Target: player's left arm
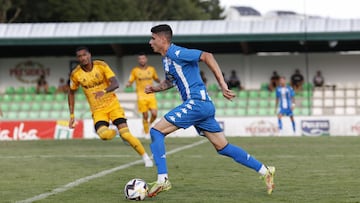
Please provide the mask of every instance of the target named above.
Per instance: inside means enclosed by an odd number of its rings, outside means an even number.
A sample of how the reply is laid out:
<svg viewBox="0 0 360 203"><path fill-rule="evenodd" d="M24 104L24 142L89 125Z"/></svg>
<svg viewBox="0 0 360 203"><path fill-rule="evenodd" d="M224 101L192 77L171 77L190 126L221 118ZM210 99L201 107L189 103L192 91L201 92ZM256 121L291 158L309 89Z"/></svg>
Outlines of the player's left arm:
<svg viewBox="0 0 360 203"><path fill-rule="evenodd" d="M110 78L109 79L109 83L110 83L108 87L101 91L95 92L94 95L95 93L95 98L97 99L101 97L107 93L111 92L115 90L119 87L119 84L115 76L114 76Z"/></svg>
<svg viewBox="0 0 360 203"><path fill-rule="evenodd" d="M152 93L163 91L164 91L173 87L174 86L172 82L173 81L171 81L167 79L166 79L162 81L161 81L159 85L155 86L149 86L145 87L145 93L149 94Z"/></svg>
<svg viewBox="0 0 360 203"><path fill-rule="evenodd" d="M230 100L235 97L235 95L232 91L228 89L227 83L225 81L220 68L215 58L214 58L213 54L206 52L202 52L202 53L200 57L200 61L203 61L213 73L217 81L220 86L224 97Z"/></svg>
<svg viewBox="0 0 360 203"><path fill-rule="evenodd" d="M158 76L157 72L155 68L153 68L153 80L158 83L160 83L161 82Z"/></svg>

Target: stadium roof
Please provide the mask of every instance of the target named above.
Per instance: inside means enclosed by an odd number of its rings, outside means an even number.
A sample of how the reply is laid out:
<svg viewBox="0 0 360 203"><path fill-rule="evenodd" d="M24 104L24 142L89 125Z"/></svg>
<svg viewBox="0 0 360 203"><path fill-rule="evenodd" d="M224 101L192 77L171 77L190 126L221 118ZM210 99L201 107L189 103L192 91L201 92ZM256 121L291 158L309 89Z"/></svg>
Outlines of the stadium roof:
<svg viewBox="0 0 360 203"><path fill-rule="evenodd" d="M296 50L294 43L298 46L299 42L307 41L316 44L331 41L360 41L360 19L297 18L292 17L288 18L264 18L260 17L246 18L246 17L238 21L227 21L223 20L205 21L180 21L142 22L97 22L75 23L45 23L23 24L0 24L0 50L5 49L28 46L39 47L63 46L67 48L70 46L87 45L98 47L102 47L112 45L121 45L123 50L136 49L146 46L148 49L148 42L150 34L150 28L155 25L165 23L170 24L174 32L174 42L185 44L195 44L210 48L211 44L220 47L220 52L228 50L231 52L239 52L239 50L232 50L228 45L235 43L240 43L245 44L247 50L250 50L249 44L253 44L251 52L263 51L267 51L266 47L277 42L277 46L284 46ZM257 50L256 45L260 43L264 50ZM268 52L273 50L269 47ZM244 51L244 46L240 51ZM127 54L127 52L122 51L122 53ZM350 47L349 50L355 49Z"/></svg>

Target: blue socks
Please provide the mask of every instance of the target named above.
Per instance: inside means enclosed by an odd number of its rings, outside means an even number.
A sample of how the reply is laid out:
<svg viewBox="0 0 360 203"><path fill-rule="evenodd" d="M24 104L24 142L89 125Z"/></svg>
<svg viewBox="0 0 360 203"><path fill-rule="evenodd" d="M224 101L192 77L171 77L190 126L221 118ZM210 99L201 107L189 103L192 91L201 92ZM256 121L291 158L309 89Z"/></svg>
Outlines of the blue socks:
<svg viewBox="0 0 360 203"><path fill-rule="evenodd" d="M278 119L278 124L279 130L282 130L282 120L280 119Z"/></svg>
<svg viewBox="0 0 360 203"><path fill-rule="evenodd" d="M233 158L235 161L258 172L263 164L251 156L245 151L239 147L231 144L227 144L223 149L218 151L219 154Z"/></svg>
<svg viewBox="0 0 360 203"><path fill-rule="evenodd" d="M295 121L292 121L292 126L294 134L296 131Z"/></svg>
<svg viewBox="0 0 360 203"><path fill-rule="evenodd" d="M153 128L151 128L150 131L152 142L150 145L151 150L153 155L153 157L157 166L158 175L159 174L168 174L166 161L166 156L165 141L164 143L165 136L159 131Z"/></svg>

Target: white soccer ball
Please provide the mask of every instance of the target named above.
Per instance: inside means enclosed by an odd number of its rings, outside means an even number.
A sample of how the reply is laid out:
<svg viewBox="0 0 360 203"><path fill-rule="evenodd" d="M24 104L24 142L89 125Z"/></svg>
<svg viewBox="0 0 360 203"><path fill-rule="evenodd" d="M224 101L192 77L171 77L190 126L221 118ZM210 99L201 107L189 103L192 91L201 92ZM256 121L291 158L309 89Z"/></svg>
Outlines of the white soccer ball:
<svg viewBox="0 0 360 203"><path fill-rule="evenodd" d="M135 179L130 180L125 186L124 191L125 197L126 199L140 201L145 199L145 198L148 194L148 186L146 182L144 180L135 178Z"/></svg>

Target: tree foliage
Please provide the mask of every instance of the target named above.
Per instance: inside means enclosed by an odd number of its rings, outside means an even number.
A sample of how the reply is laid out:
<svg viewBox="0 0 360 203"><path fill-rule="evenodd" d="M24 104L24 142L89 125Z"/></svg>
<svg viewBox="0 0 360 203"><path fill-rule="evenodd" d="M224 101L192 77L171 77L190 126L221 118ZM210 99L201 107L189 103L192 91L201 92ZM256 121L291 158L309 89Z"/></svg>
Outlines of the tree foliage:
<svg viewBox="0 0 360 203"><path fill-rule="evenodd" d="M36 0L32 1L28 0L0 0L0 22L6 23L7 22L72 22L113 21L139 21L162 20L197 20L220 19L223 10L219 4L219 0L60 0Z"/></svg>

